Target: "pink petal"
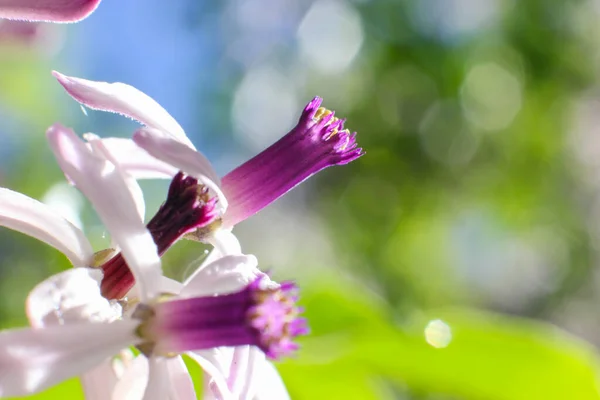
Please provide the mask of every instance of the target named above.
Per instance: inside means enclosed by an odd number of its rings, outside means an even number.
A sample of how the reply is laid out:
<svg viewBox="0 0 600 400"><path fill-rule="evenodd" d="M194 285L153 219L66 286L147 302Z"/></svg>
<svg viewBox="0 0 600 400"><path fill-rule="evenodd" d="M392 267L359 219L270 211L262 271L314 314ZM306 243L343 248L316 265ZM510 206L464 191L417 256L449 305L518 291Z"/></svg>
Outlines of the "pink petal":
<svg viewBox="0 0 600 400"><path fill-rule="evenodd" d="M210 296L217 294L227 294L239 290L250 283L255 280L258 275L263 273L256 268L258 263L256 257L249 255L232 255L223 257L211 263L199 271L191 278L186 281L183 288L179 294L179 298Z"/></svg>
<svg viewBox="0 0 600 400"><path fill-rule="evenodd" d="M89 266L93 255L92 247L82 231L44 204L17 192L4 188L0 188L0 225L16 230L42 241L54 247L66 255L75 267Z"/></svg>
<svg viewBox="0 0 600 400"><path fill-rule="evenodd" d="M56 124L47 131L48 139L59 164L64 172L84 194L94 206L99 216L113 239L119 246L123 255L141 288L140 295L140 300L145 301L159 293L159 281L162 274L160 261L155 244L143 221L140 217L134 200L123 177L113 165L95 153L80 139L70 130Z"/></svg>
<svg viewBox="0 0 600 400"><path fill-rule="evenodd" d="M178 172L178 169L168 164L153 157L147 152L134 143L131 139L119 138L107 138L103 139L97 139L102 142L103 146L110 154L112 159L127 173L137 179L172 179L174 175Z"/></svg>
<svg viewBox="0 0 600 400"><path fill-rule="evenodd" d="M112 304L101 295L99 284L102 278L102 273L99 269L83 268L74 268L52 276L39 284L31 291L27 298L26 307L27 313L31 326L40 328L46 326L74 323L83 321L98 322L109 322L121 317L121 307L117 304Z"/></svg>
<svg viewBox="0 0 600 400"><path fill-rule="evenodd" d="M220 188L220 181L217 175L207 158L201 153L189 147L174 139L166 137L155 129L143 128L134 133L133 138L134 142L154 157L197 179L215 192L219 198L220 204L224 211L227 207L227 201Z"/></svg>
<svg viewBox="0 0 600 400"><path fill-rule="evenodd" d="M100 82L67 76L53 70L53 74L59 82L74 99L90 108L124 115L138 121L146 126L157 129L171 136L176 140L194 149L193 145L182 128L170 114L152 98L132 86L122 83L114 83Z"/></svg>
<svg viewBox="0 0 600 400"><path fill-rule="evenodd" d="M0 396L4 397L28 395L52 386L64 380L89 370L116 353L123 348L140 342L134 332L140 321L123 320L110 323L81 323L55 326L39 329L22 329L0 332Z"/></svg>
<svg viewBox="0 0 600 400"><path fill-rule="evenodd" d="M75 22L83 19L92 13L96 8L101 0L0 0L0 18L4 18L20 20L58 22Z"/></svg>

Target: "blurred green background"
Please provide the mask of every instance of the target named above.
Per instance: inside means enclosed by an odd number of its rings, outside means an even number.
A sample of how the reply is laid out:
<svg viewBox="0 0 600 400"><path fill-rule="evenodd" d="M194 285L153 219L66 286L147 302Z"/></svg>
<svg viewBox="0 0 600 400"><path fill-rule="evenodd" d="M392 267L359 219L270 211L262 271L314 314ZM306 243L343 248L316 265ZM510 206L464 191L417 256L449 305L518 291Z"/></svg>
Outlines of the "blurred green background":
<svg viewBox="0 0 600 400"><path fill-rule="evenodd" d="M302 287L302 301L312 329L297 356L277 364L293 399L397 399L434 400L467 399L599 399L596 345L600 343L600 276L598 271L600 235L600 0L315 0L259 0L165 4L156 0L104 1L92 16L76 26L36 25L27 29L12 29L8 22L0 22L0 184L51 204L85 229L98 250L110 244L90 205L65 182L46 144L44 130L55 121L103 136L129 136L137 125L119 116L81 110L49 75L52 69L89 79L127 82L150 94L180 121L190 136L224 174L290 130L306 102L317 94L355 131L367 155L348 166L328 169L235 229L246 252L257 255L262 266L279 279L297 279ZM24 300L35 283L70 265L59 252L23 235L0 228L0 325L5 328L25 325ZM209 249L187 242L177 244L164 259L168 275L182 280ZM77 380L72 380L34 397L39 399L82 398ZM163 200L167 182L144 182L149 217Z"/></svg>

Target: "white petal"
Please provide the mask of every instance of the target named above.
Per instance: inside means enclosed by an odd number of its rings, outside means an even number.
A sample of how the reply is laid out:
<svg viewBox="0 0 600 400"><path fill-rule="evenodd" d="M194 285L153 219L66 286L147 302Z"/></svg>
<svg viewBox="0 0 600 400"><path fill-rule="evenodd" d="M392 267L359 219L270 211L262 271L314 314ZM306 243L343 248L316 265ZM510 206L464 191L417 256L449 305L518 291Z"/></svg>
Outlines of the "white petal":
<svg viewBox="0 0 600 400"><path fill-rule="evenodd" d="M110 323L82 323L52 326L40 329L28 329L11 330L0 333L0 397L19 396L34 393L89 370L120 350L139 341L134 332L139 322L131 320L123 320Z"/></svg>
<svg viewBox="0 0 600 400"><path fill-rule="evenodd" d="M143 128L134 133L133 138L134 142L154 157L167 163L197 179L215 192L219 199L220 205L224 211L227 207L227 201L220 188L220 180L207 158L201 153L185 145L178 141L165 136L155 129Z"/></svg>
<svg viewBox="0 0 600 400"><path fill-rule="evenodd" d="M206 354L216 354L212 349L208 351L198 351L185 353L200 365L209 378L210 383L205 392L212 392L214 398L220 400L234 400L233 396L229 390L223 374L215 365L212 361L205 357Z"/></svg>
<svg viewBox="0 0 600 400"><path fill-rule="evenodd" d="M242 254L241 247L240 243L236 236L232 233L230 229L218 229L209 237L207 241L211 244L223 255L231 255Z"/></svg>
<svg viewBox="0 0 600 400"><path fill-rule="evenodd" d="M256 257L249 255L239 255L235 256L225 256L211 263L199 271L185 283L179 295L182 298L190 297L211 296L215 294L224 294L233 292L241 289L263 274L257 267L258 263Z"/></svg>
<svg viewBox="0 0 600 400"><path fill-rule="evenodd" d="M254 362L254 358L251 358L250 348L249 344L244 346L236 346L234 350L232 361L227 379L228 386L234 395L239 398L244 398L243 394L251 385L249 381L252 379L252 371Z"/></svg>
<svg viewBox="0 0 600 400"><path fill-rule="evenodd" d="M0 225L19 231L51 245L66 255L74 266L78 267L90 265L93 255L92 247L83 232L46 205L20 193L4 188L0 188Z"/></svg>
<svg viewBox="0 0 600 400"><path fill-rule="evenodd" d="M111 359L107 359L91 370L82 374L80 379L86 400L106 400L111 398L114 389L117 382L117 377L113 367L113 363Z"/></svg>
<svg viewBox="0 0 600 400"><path fill-rule="evenodd" d="M141 148L130 139L120 138L107 138L100 139L105 149L110 153L113 160L126 172L137 179L172 179L174 175L178 172L178 169L168 164L153 157L147 152Z"/></svg>
<svg viewBox="0 0 600 400"><path fill-rule="evenodd" d="M196 400L196 395L193 382L182 358L178 356L166 360L170 385L170 391L169 400Z"/></svg>
<svg viewBox="0 0 600 400"><path fill-rule="evenodd" d="M143 221L145 217L145 203L142 190L136 179L125 171L113 156L113 154L107 149L102 141L95 135L87 133L86 138L93 152L97 153L114 165L121 175L135 203L141 220Z"/></svg>
<svg viewBox="0 0 600 400"><path fill-rule="evenodd" d="M116 385L112 394L112 400L141 400L144 394L148 381L149 368L148 364L148 360L145 356L141 355L135 358L132 362L127 365Z"/></svg>
<svg viewBox="0 0 600 400"><path fill-rule="evenodd" d="M215 248L213 248L205 259L201 263L198 267L191 271L190 275L185 278L184 282L184 286L189 282L194 279L197 274L207 266L218 259L222 257L222 254ZM193 269L193 264L190 264L189 270ZM186 272L190 272L186 270Z"/></svg>
<svg viewBox="0 0 600 400"><path fill-rule="evenodd" d="M148 382L144 394L143 400L164 400L168 398L170 388L169 373L167 366L166 359L161 357L153 357L148 360L149 365Z"/></svg>
<svg viewBox="0 0 600 400"><path fill-rule="evenodd" d="M53 151L62 170L68 175L94 206L99 216L113 239L118 245L128 265L142 288L140 299L144 301L158 294L159 279L162 274L160 260L158 256L156 246L138 213L136 205L126 183L117 169L106 160L100 158L88 148L86 144L81 140L70 130L56 124L47 131L48 138Z"/></svg>
<svg viewBox="0 0 600 400"><path fill-rule="evenodd" d="M121 307L116 303L110 302L101 295L99 284L102 278L102 273L99 269L83 268L74 268L52 276L39 284L28 295L26 306L27 313L30 323L34 327L40 327L67 323L87 321L94 322L109 322L121 317Z"/></svg>
<svg viewBox="0 0 600 400"><path fill-rule="evenodd" d="M179 294L184 286L182 283L164 276L161 276L159 280L158 289L159 293L175 294ZM137 283L135 283L126 296L130 302L135 299L139 299L139 289Z"/></svg>
<svg viewBox="0 0 600 400"><path fill-rule="evenodd" d="M121 83L115 83L99 82L78 78L66 76L53 70L53 74L59 82L74 99L90 108L122 114L138 121L145 125L162 131L169 134L175 139L189 147L195 148L185 134L184 130L170 114L152 98L132 86Z"/></svg>
<svg viewBox="0 0 600 400"><path fill-rule="evenodd" d="M253 398L255 400L289 400L290 397L278 372L272 363L264 358L264 354L263 357L256 360L255 366L253 372L255 375L255 383L254 387L256 391Z"/></svg>

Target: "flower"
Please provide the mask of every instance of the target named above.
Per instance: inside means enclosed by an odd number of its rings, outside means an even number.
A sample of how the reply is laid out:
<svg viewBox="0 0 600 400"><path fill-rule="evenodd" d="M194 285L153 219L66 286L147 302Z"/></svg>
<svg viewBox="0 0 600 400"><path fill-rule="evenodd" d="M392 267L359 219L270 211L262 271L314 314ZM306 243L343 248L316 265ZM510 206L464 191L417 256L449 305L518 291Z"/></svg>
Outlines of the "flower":
<svg viewBox="0 0 600 400"><path fill-rule="evenodd" d="M141 335L150 341L137 347L148 354L164 354L196 347L209 347L203 350L185 351L186 354L198 362L208 374L204 399L229 399L248 398L282 400L290 398L275 368L265 357L265 351L276 359L297 348L290 339L307 332L304 320L296 317L301 310L295 305L296 299L291 293L296 287L288 282L278 286L257 268L256 258L252 256L224 256L202 268L194 277L185 284L179 293L151 307L142 306L135 312L142 321L138 329ZM149 379L148 362L152 362L153 357L147 358L142 355L135 360L117 384L114 396L121 398L137 398ZM245 344L237 347L223 346L226 342ZM262 329L265 321L269 322L266 330Z"/></svg>
<svg viewBox="0 0 600 400"><path fill-rule="evenodd" d="M211 187L218 198L223 213L220 227L227 230L259 211L311 176L329 166L346 164L362 156L364 152L356 144L356 134L344 129L344 121L335 117L333 112L319 106L322 101L318 96L307 104L296 127L270 147L224 176L221 182L206 157L195 149L179 124L154 100L134 87L121 83L97 82L66 76L57 72L52 73L74 99L90 108L119 113L139 121L146 126L133 135L134 142L154 158L133 149L131 145L124 145L125 139L104 139L106 147L112 152L116 162L138 179L153 176L171 177L180 170L202 181L215 183L217 187ZM211 241L209 235L203 230L197 239ZM217 241L216 246L227 246Z"/></svg>
<svg viewBox="0 0 600 400"><path fill-rule="evenodd" d="M20 20L56 22L74 22L82 20L91 14L99 4L101 0L0 0L0 18Z"/></svg>
<svg viewBox="0 0 600 400"><path fill-rule="evenodd" d="M296 349L291 341L295 336L306 333L305 324L298 316L301 310L295 306L294 285L286 283L278 285L257 269L256 259L251 256L226 256L204 267L179 290L176 297L163 297L164 288L157 248L144 224L124 178L93 144L89 146L68 129L56 125L48 131L49 140L63 171L91 201L119 247L127 264L136 278L140 303L136 311L117 320L106 311L106 301L98 296L97 280L90 284L90 279L67 280L84 272L71 272L62 278L53 277L31 293L28 303L28 312L34 328L11 330L0 333L0 396L14 396L33 393L73 376L82 374L105 365L106 359L135 344L148 358L148 377L145 392L162 399L172 390L185 390L189 395L190 381L182 388L169 385L168 379L175 376L179 382L187 376L181 360L172 353L184 351L197 361L211 377L210 389L220 398L232 398L231 393L252 393L251 376L263 374L260 370L246 369L246 365L255 365L260 356L255 349L247 351L249 362L238 361L226 375L198 350L212 355L224 346L241 345L246 348L257 345L273 358ZM3 218L3 224L29 231L60 248L66 240L62 235L51 235L52 229L42 224L38 227L21 216L16 219ZM129 393L131 374L126 371L115 387L115 393ZM10 191L8 197L16 207L15 196L30 203L36 201ZM81 263L90 258L91 250L79 258ZM262 365L267 372L270 366L263 361ZM76 236L78 232L71 229L67 233ZM59 302L49 302L56 294ZM34 212L47 209L35 206ZM215 364L221 360L215 355ZM187 312L195 317L186 318Z"/></svg>
<svg viewBox="0 0 600 400"><path fill-rule="evenodd" d="M70 269L54 275L37 285L30 293L27 299L26 306L27 315L31 326L38 329L50 326L73 324L84 321L103 322L111 322L120 318L122 312L121 305L113 301L109 301L101 295L99 286L103 273L97 269L83 267ZM118 367L119 361L109 359L102 362L95 368L82 374L81 379L83 389L88 400L103 400L111 397L120 376ZM120 353L126 361L133 356L130 351Z"/></svg>
<svg viewBox="0 0 600 400"><path fill-rule="evenodd" d="M113 322L95 321L74 322L62 325L53 325L38 329L18 329L0 332L0 396L11 396L29 394L50 386L72 376L87 372L105 360L132 345L137 346L149 360L147 392L154 393L155 398L167 398L163 395L168 389L168 363L173 362L174 354L184 352L200 363L213 379L211 388L221 398L233 398L228 385L216 368L197 351L216 347L242 345L257 345L269 356L275 358L294 350L295 346L291 341L295 336L306 333L305 322L297 317L300 311L295 304L294 287L288 283L277 285L257 270L255 257L250 256L226 256L210 264L174 298L150 297L148 293L143 297L148 300L139 305L133 314ZM228 287L234 287L253 274L257 276L240 290L226 291ZM201 295L210 282L212 290L224 294L205 296ZM118 390L126 393L133 388L124 381ZM143 274L147 270L136 271Z"/></svg>
<svg viewBox="0 0 600 400"><path fill-rule="evenodd" d="M120 170L104 156L101 146L87 146L70 130L56 124L47 131L48 139L61 168L78 189L83 192L93 205L113 240L119 243L120 253L109 261L120 259L128 264L141 262L139 249L147 249L147 254L151 255L156 252L156 246L142 219L139 201L134 200L137 184L131 181L127 182ZM63 218L59 216L49 207L20 193L4 188L0 188L0 226L11 228L34 237L51 245L66 255L75 267L97 267L103 264L107 251L93 252L92 247L82 231ZM156 285L165 283L160 268L160 261L157 254L155 257L144 259L143 264L151 271L144 277L152 277L153 281L145 283L156 290Z"/></svg>

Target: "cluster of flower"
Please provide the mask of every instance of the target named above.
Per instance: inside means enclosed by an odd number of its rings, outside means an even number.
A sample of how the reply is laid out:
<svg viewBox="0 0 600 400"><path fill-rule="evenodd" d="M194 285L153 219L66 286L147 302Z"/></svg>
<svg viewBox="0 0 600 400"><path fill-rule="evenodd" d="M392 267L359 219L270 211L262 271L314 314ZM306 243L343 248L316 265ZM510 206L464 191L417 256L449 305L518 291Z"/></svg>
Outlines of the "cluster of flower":
<svg viewBox="0 0 600 400"><path fill-rule="evenodd" d="M113 248L94 252L83 232L42 203L9 189L0 188L0 225L17 230L52 245L66 255L75 267L45 280L31 291L26 306L31 328L0 332L0 397L32 394L73 376L80 376L88 399L196 399L193 383L179 354L186 354L199 363L206 375L205 399L288 399L287 392L269 359L276 359L298 349L292 339L309 331L297 304L297 287L291 282L276 283L260 270L255 256L244 255L232 228L323 168L349 163L363 154L354 137L330 111L321 107L321 98L314 98L304 109L295 128L271 146L220 179L207 159L195 149L179 124L154 100L131 86L120 83L95 82L54 73L55 77L71 96L86 107L125 115L144 125L129 138L102 138L88 133L81 138L58 123L48 129L46 138L66 178L89 199L113 241ZM81 19L94 10L99 1L13 1L0 1L0 17L68 21ZM210 255L183 284L163 276L160 257L182 237L214 245ZM172 180L165 200L154 217L144 224L145 206L138 179L165 178Z"/></svg>

